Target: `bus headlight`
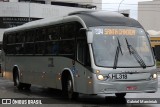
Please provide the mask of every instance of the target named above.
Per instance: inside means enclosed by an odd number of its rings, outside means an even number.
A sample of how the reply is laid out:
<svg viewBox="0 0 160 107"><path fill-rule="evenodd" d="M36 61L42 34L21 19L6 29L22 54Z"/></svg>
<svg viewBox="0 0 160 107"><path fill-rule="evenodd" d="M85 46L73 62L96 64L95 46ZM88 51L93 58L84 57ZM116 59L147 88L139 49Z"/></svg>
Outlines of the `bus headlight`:
<svg viewBox="0 0 160 107"><path fill-rule="evenodd" d="M153 74L151 74L150 79L157 79L158 75L155 73Z"/></svg>
<svg viewBox="0 0 160 107"><path fill-rule="evenodd" d="M152 78L155 79L157 78L157 74L152 74Z"/></svg>
<svg viewBox="0 0 160 107"><path fill-rule="evenodd" d="M102 81L107 79L107 77L102 75L97 75L98 80L102 80Z"/></svg>

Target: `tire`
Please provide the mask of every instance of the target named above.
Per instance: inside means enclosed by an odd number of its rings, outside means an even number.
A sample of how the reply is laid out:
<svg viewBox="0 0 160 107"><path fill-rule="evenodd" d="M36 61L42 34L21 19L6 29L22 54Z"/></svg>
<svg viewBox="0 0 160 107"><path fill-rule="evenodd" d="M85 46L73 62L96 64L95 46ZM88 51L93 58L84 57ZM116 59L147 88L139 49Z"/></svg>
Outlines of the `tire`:
<svg viewBox="0 0 160 107"><path fill-rule="evenodd" d="M124 98L126 94L127 93L115 93L116 97L119 98Z"/></svg>
<svg viewBox="0 0 160 107"><path fill-rule="evenodd" d="M75 99L74 100L78 98L79 94L79 93L74 92L73 87L73 82L71 78L71 76L69 76L66 82L66 88L65 86L66 90L66 95L68 99L73 99L71 100Z"/></svg>
<svg viewBox="0 0 160 107"><path fill-rule="evenodd" d="M26 84L25 82L24 87L26 90L30 90L31 84Z"/></svg>
<svg viewBox="0 0 160 107"><path fill-rule="evenodd" d="M15 86L20 90L22 90L24 88L24 84L19 81L19 76L18 72L15 72L14 77L14 86Z"/></svg>

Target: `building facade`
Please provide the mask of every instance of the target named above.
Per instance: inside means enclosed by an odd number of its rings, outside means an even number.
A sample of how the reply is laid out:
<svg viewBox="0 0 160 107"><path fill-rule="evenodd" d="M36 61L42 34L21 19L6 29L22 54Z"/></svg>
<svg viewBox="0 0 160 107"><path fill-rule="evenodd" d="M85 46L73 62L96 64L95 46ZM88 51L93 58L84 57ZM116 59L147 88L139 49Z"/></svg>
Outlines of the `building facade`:
<svg viewBox="0 0 160 107"><path fill-rule="evenodd" d="M27 22L36 20L44 18L48 18L52 17L54 18L67 15L67 14L71 12L85 10L89 10L85 8L75 7L70 7L64 6L52 5L40 3L26 2L18 2L18 0L11 0L7 1L3 0L3 2L0 1L0 43L1 45L3 33L6 28L14 27L20 25L21 25Z"/></svg>
<svg viewBox="0 0 160 107"><path fill-rule="evenodd" d="M101 9L102 5L102 1L100 0L75 0L77 1L73 0L3 0L1 1L12 2L28 2L35 3L48 4L55 5L64 6L73 7L88 8L94 8Z"/></svg>
<svg viewBox="0 0 160 107"><path fill-rule="evenodd" d="M157 59L158 60L160 60L160 20L159 22L160 14L160 0L152 0L154 1L140 2L138 5L138 20L143 26L147 31L148 32L150 36L151 44L155 52Z"/></svg>
<svg viewBox="0 0 160 107"><path fill-rule="evenodd" d="M139 22L143 25L146 30L149 30L160 31L160 24L159 20L160 16L160 0L153 0L155 1L140 2L139 1L138 8L138 18Z"/></svg>

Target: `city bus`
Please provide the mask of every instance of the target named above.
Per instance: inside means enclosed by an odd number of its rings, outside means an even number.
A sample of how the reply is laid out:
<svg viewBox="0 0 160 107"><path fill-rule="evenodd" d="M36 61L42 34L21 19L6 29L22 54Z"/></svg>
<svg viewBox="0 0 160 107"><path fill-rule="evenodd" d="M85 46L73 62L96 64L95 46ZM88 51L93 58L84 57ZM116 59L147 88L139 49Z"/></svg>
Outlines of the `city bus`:
<svg viewBox="0 0 160 107"><path fill-rule="evenodd" d="M123 16L123 15L115 12L101 11L78 11L59 18L54 18L44 19L32 22L13 28L5 30L3 38L2 63L2 70L4 78L13 80L15 86L19 89L29 89L33 84L56 89L61 90L64 95L70 99L78 98L79 94L96 95L100 95L115 94L116 97L124 98L127 93L153 93L157 91L158 84L157 71L154 56L149 39L149 36L139 22L131 18Z"/></svg>

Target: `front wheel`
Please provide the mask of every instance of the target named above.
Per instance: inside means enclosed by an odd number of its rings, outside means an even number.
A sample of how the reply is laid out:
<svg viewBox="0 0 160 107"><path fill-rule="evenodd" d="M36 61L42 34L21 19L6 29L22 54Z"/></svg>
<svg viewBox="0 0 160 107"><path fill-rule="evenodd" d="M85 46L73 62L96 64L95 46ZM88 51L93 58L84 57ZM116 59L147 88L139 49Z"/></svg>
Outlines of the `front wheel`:
<svg viewBox="0 0 160 107"><path fill-rule="evenodd" d="M19 81L19 76L17 71L14 76L14 86L16 86L19 90L23 89L24 85L24 84Z"/></svg>
<svg viewBox="0 0 160 107"><path fill-rule="evenodd" d="M77 99L79 95L79 93L74 92L73 87L73 82L70 76L69 76L66 82L66 84L64 88L66 88L66 91L65 92L68 99Z"/></svg>
<svg viewBox="0 0 160 107"><path fill-rule="evenodd" d="M115 93L116 97L119 98L124 98L126 94L127 93Z"/></svg>
<svg viewBox="0 0 160 107"><path fill-rule="evenodd" d="M24 87L26 90L30 90L31 84L24 83Z"/></svg>

